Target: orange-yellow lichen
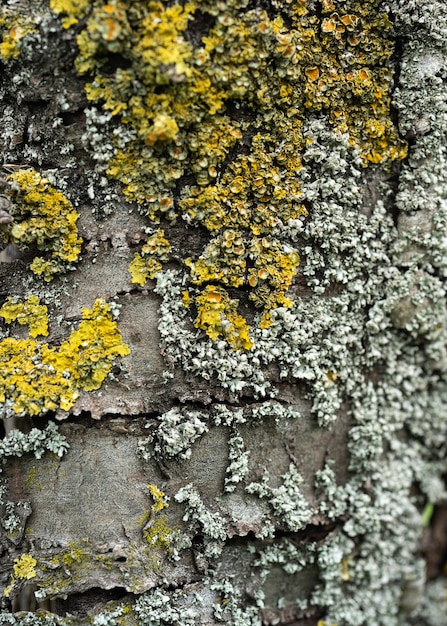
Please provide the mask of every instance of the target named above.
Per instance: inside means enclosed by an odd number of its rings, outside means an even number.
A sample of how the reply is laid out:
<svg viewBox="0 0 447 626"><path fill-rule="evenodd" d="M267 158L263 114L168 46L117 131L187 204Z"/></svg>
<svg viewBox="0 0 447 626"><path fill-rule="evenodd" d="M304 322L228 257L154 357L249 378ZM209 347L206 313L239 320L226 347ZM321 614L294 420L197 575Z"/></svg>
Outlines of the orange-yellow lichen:
<svg viewBox="0 0 447 626"><path fill-rule="evenodd" d="M27 35L37 32L31 19L20 16L9 14L6 9L0 7L0 59L5 62L9 62L18 58L20 54L20 46L21 42Z"/></svg>
<svg viewBox="0 0 447 626"><path fill-rule="evenodd" d="M300 178L305 168L301 156L312 139L303 135L303 126L309 115L324 117L335 130L348 136L349 144L359 152L365 165L403 158L407 152L390 115L392 72L393 32L389 16L371 0L323 0L320 13L312 10L304 0L287 3L275 16L261 9L237 9L230 3L190 2L167 5L160 1L94 0L89 18L79 36L78 71L93 76L86 89L88 99L99 104L129 130L125 142L116 130L112 136L116 149L106 173L123 184L124 196L144 207L151 222L183 216L189 223L205 227L214 236L199 256L185 259L192 283L203 287L207 282L233 288L247 288L250 298L261 311L261 328L269 327L271 308L294 305L286 294L297 272L299 253L276 240L276 232L308 215L301 201ZM210 318L217 319L205 288L195 324L213 338L229 337ZM131 264L133 281L142 284L159 270L163 259L152 259L149 269L140 254ZM120 55L123 61L114 72L102 70L109 54ZM248 333L245 320L232 311L242 334ZM211 25L201 38L197 33L207 15ZM235 343L251 347L250 340Z"/></svg>
<svg viewBox="0 0 447 626"><path fill-rule="evenodd" d="M41 305L38 297L31 295L25 302L15 301L10 296L0 309L0 316L4 318L7 323L11 323L12 321L16 321L21 325L25 325L29 326L29 332L30 336L35 337L39 335L48 336L48 323L47 308L45 305Z"/></svg>
<svg viewBox="0 0 447 626"><path fill-rule="evenodd" d="M146 486L150 492L154 502L151 508L151 512L149 520L145 525L143 531L144 538L150 548L159 548L171 554L173 553L177 532L170 527L168 523L168 517L164 514L160 515L161 511L169 507L165 494L156 485L150 484ZM154 566L158 567L160 565L157 559Z"/></svg>
<svg viewBox="0 0 447 626"><path fill-rule="evenodd" d="M157 513L164 509L168 507L168 505L166 501L164 492L160 490L155 484L150 484L145 487L149 490L154 501L154 503L151 508L153 513Z"/></svg>
<svg viewBox="0 0 447 626"><path fill-rule="evenodd" d="M11 191L12 206L10 212L15 221L7 234L7 241L14 243L19 247L30 246L36 246L38 250L44 252L46 256L36 256L29 267L37 275L42 276L46 282L51 281L56 274L66 271L70 264L78 259L81 249L82 239L78 237L76 223L79 216L70 202L61 192L52 187L47 179L31 169L17 171L9 176L8 181Z"/></svg>
<svg viewBox="0 0 447 626"><path fill-rule="evenodd" d="M64 28L68 28L78 23L79 19L84 18L91 4L89 0L50 0L50 7L53 12L57 14L65 14L68 16L62 18L62 23Z"/></svg>
<svg viewBox="0 0 447 626"><path fill-rule="evenodd" d="M129 266L129 271L132 277L132 283L144 286L148 279L152 279L163 269L162 262L167 262L171 250L171 246L162 229L158 229L155 233L148 238L142 248L141 253L136 253L133 260Z"/></svg>
<svg viewBox="0 0 447 626"><path fill-rule="evenodd" d="M231 299L227 292L222 288L217 286L207 285L199 296L196 297L196 302L198 314L196 321L196 327L205 331L208 336L213 340L221 338L225 339L234 349L249 349L254 345L249 336L249 327L245 319L237 313L237 309L238 301Z"/></svg>
<svg viewBox="0 0 447 626"><path fill-rule="evenodd" d="M6 403L13 412L23 415L36 415L59 408L66 411L70 410L79 396L81 390L89 391L98 389L110 371L114 360L118 356L124 356L130 353L128 346L122 342L121 334L107 304L101 300L97 300L92 309L82 308L82 320L78 328L72 332L67 340L62 343L58 349L32 339L5 338L0 344L0 403Z"/></svg>

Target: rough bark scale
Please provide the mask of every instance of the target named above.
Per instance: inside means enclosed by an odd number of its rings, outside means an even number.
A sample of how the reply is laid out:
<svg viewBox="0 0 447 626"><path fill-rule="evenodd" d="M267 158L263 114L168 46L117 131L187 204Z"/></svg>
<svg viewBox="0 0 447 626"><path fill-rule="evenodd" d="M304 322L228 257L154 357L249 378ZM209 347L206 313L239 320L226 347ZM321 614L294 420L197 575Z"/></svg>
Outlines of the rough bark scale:
<svg viewBox="0 0 447 626"><path fill-rule="evenodd" d="M38 625L295 624L302 626L442 626L447 612L445 562L437 556L445 550L446 371L447 80L446 11L445 2L351 0L191 3L7 0L0 10L1 111L0 138L5 177L0 216L2 230L1 285L0 401L6 430L15 425L0 445L3 466L1 562L2 624ZM49 612L25 612L25 597L35 594Z"/></svg>

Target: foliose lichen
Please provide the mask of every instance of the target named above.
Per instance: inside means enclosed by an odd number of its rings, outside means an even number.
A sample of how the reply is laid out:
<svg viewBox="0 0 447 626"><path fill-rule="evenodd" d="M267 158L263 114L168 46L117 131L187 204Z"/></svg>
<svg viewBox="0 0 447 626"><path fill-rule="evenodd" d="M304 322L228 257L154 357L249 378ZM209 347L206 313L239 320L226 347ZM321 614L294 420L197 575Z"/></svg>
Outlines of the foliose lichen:
<svg viewBox="0 0 447 626"><path fill-rule="evenodd" d="M6 323L9 324L13 321L17 321L21 325L29 326L29 332L30 336L35 337L39 335L48 336L48 321L47 308L45 305L41 305L38 297L31 294L25 302L16 301L10 296L0 309L0 317L3 317Z"/></svg>
<svg viewBox="0 0 447 626"><path fill-rule="evenodd" d="M29 580L37 576L36 571L37 560L30 554L23 554L19 557L14 559L13 572L10 584L5 589L3 595L8 598L12 590L17 581L25 580Z"/></svg>
<svg viewBox="0 0 447 626"><path fill-rule="evenodd" d="M108 304L101 300L96 300L92 309L82 308L82 322L58 348L34 339L18 339L9 337L0 342L0 361L2 368L0 375L0 403L5 414L34 415L59 409L69 411L79 396L81 390L87 391L98 390L109 373L116 357L130 354L130 349L123 343L120 331L110 312ZM46 327L46 311L38 309L41 319L39 323L41 329ZM27 304L16 304L17 311L24 310L30 306L29 299ZM39 301L32 300L33 312L40 306ZM34 321L27 315L27 323Z"/></svg>
<svg viewBox="0 0 447 626"><path fill-rule="evenodd" d="M60 458L69 450L69 444L67 438L59 432L58 428L54 422L50 421L44 429L33 428L29 433L24 433L17 429L12 429L4 439L0 443L0 459L6 459L9 457L20 457L25 454L32 453L36 459L40 459L47 451L51 452Z"/></svg>
<svg viewBox="0 0 447 626"><path fill-rule="evenodd" d="M0 60L4 63L10 63L17 59L20 55L20 48L21 42L27 35L38 32L34 20L29 17L22 15L18 16L11 10L4 6L0 8Z"/></svg>
<svg viewBox="0 0 447 626"><path fill-rule="evenodd" d="M10 213L15 220L6 234L6 242L15 244L20 248L31 246L36 246L39 252L48 253L44 256L35 256L30 266L31 271L48 282L52 280L54 276L71 268L71 263L78 260L81 250L82 239L78 237L76 223L79 216L70 202L62 193L50 185L49 180L31 169L17 170L9 176L8 181L10 188L12 204Z"/></svg>
<svg viewBox="0 0 447 626"><path fill-rule="evenodd" d="M279 307L293 308L294 301L287 293L296 274L301 257L290 234L301 229L308 212L301 183L308 169L304 151L314 140L304 132L305 122L313 116L325 117L336 132L346 134L350 147L359 151L363 166L401 159L406 155L406 144L401 139L389 113L392 76L393 33L389 15L377 7L375 2L324 3L320 15L304 2L286 3L282 13L249 8L247 4L196 2L167 6L155 0L149 3L96 0L78 37L79 54L75 66L90 78L85 90L98 115L109 114L110 130L103 140L114 145L104 169L109 177L121 181L126 198L139 204L152 223L182 217L188 224L205 227L213 237L198 258L183 258L191 284L203 289L194 294L197 308L196 326L215 342L222 338L236 350L251 350L254 344L247 321L236 309L236 301L227 290L244 288L261 315L257 322L262 330L271 326L271 311ZM132 280L142 285L158 271L162 258L144 263L144 252L131 263ZM85 14L85 7L54 1L51 6L69 26ZM232 304L234 322L206 296L210 289ZM111 73L101 71L109 54L123 60ZM203 35L193 35L197 23L206 16L211 25ZM228 335L221 327L230 326Z"/></svg>

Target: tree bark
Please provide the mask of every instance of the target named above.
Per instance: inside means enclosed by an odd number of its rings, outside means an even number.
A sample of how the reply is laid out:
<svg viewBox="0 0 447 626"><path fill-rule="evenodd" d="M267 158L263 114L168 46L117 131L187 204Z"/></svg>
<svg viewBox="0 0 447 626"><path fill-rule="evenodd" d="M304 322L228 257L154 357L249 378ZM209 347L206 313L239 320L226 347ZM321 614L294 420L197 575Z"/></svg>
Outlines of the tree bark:
<svg viewBox="0 0 447 626"><path fill-rule="evenodd" d="M447 359L446 254L447 8L444 2L323 0L189 2L6 0L0 9L0 143L4 166L0 212L0 404L5 431L2 443L1 562L2 624L188 625L443 626L446 612L446 459Z"/></svg>

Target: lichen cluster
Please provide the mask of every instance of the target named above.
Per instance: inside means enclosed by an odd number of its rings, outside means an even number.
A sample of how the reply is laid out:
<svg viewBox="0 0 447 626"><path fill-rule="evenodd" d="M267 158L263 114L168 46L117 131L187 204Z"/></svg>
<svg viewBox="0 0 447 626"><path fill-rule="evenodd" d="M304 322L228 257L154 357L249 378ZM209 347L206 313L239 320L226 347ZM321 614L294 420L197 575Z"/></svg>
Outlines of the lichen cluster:
<svg viewBox="0 0 447 626"><path fill-rule="evenodd" d="M301 194L301 180L307 167L302 157L305 146L313 140L303 133L303 122L311 115L326 117L334 130L348 135L350 146L360 152L364 165L403 158L407 152L390 116L391 71L389 66L393 48L392 25L387 14L379 10L375 1L324 2L320 16L303 2L285 3L282 13L249 8L247 2L190 2L168 6L160 1L140 2L95 0L78 38L79 53L75 67L91 79L85 88L89 100L110 114L114 152L106 167L107 176L121 181L126 198L139 204L152 223L180 216L192 225L205 227L213 237L197 259L185 258L195 296L196 326L214 340L224 337L236 349L250 349L254 343L247 336L248 324L231 322L228 336L221 330L229 322L225 311L217 312L214 301L206 297L208 287L221 294L225 302L236 302L227 289L246 288L255 307L261 311L260 328L269 328L271 310L280 307L293 307L294 301L287 294L301 260L284 227L299 225L308 214ZM144 252L131 263L132 280L141 285L156 273L164 259L150 257L149 265L143 264ZM65 27L76 22L86 9L53 0L52 9L63 16ZM103 71L111 54L115 60L113 67ZM204 32L196 30L205 22Z"/></svg>
<svg viewBox="0 0 447 626"><path fill-rule="evenodd" d="M13 572L10 584L5 589L3 595L8 598L14 586L18 580L29 580L37 576L35 568L37 561L31 554L23 554L19 557L14 559Z"/></svg>
<svg viewBox="0 0 447 626"><path fill-rule="evenodd" d="M20 55L20 43L27 35L38 32L31 18L24 16L18 17L4 6L0 8L0 60L5 63L9 63L17 59Z"/></svg>
<svg viewBox="0 0 447 626"><path fill-rule="evenodd" d="M82 239L78 237L78 233L76 225L79 215L64 194L50 185L49 180L29 168L17 171L9 176L8 182L10 186L12 203L10 212L15 221L6 235L6 242L15 244L20 248L35 246L45 256L35 256L30 266L34 274L41 276L48 282L52 280L54 276L69 269L71 263L78 260L81 250Z"/></svg>
<svg viewBox="0 0 447 626"><path fill-rule="evenodd" d="M134 268L141 284L153 276L161 301L159 326L164 352L172 364L207 381L212 377L238 401L236 407L176 408L152 422L153 434L140 451L141 456L187 465L192 445L215 425L230 426L228 463L219 500L209 500L194 481L177 491L174 506L184 506L186 521L207 540L207 572L196 585L205 594L200 609L187 596L189 586L158 588L140 596L133 607L140 624L193 624L218 593L212 620L239 626L258 626L272 571L280 569L287 588L301 591L310 569L316 582L289 602L303 611L322 606L321 626L353 624L442 626L445 619L445 579L431 582L421 608L411 602L412 590L424 581L424 564L417 551L427 503L445 502L447 329L445 304L447 197L446 181L446 5L443 1L388 0L403 46L399 87L394 96L401 132L414 138L409 159L402 165L397 192L373 176L406 153L390 115L393 28L378 1L324 0L318 3L281 2L281 15L272 1L269 15L232 0L167 6L156 2L78 2L54 0L51 8L64 14L64 25L80 28L78 70L90 74L88 93L104 126L103 140L114 140L107 173L121 182L128 198L138 203L151 222L164 222ZM253 448L238 433L237 424L255 420L255 413L239 407L240 394L306 394L319 427L337 427L340 409L349 420L349 463L343 485L329 461L315 476L318 506L303 498L300 460L270 482L267 470L245 488ZM243 581L218 578L222 568L231 568L231 518L225 505L242 490L249 490L291 533L274 537L275 526L266 523L249 545L254 561L248 572L260 571L261 585L246 598ZM185 268L158 271L169 257L169 221L177 218L210 235L200 254L184 258ZM314 515L335 525L325 540L303 543L295 535ZM252 329L238 310L237 298L246 295L261 311ZM32 303L7 302L4 310L12 321L29 320ZM304 259L305 298L289 293L298 268L298 252ZM291 417L282 405L258 405L257 415ZM125 608L102 612L96 622L116 626ZM198 326L213 341L200 341L190 327L191 310ZM153 513L165 503L159 489L152 486ZM165 539L155 524L153 534L143 532L150 543ZM238 557L237 572L246 562L238 541ZM275 388L272 370L284 384ZM79 559L79 572L85 575L86 565ZM289 601L279 596L278 610Z"/></svg>
<svg viewBox="0 0 447 626"><path fill-rule="evenodd" d="M115 358L131 353L128 346L122 342L121 334L110 312L108 304L101 300L96 300L92 309L82 308L82 320L79 325L59 347L55 348L44 342L33 339L19 339L12 337L5 338L0 344L0 401L6 414L38 415L44 412L60 409L67 412L73 406L81 391L90 391L98 389L110 371ZM47 319L46 308L31 296L26 303L4 304L3 316L8 315L7 321L18 318L24 309L28 317L21 319L32 326L34 337L39 331L46 330ZM39 312L37 321L31 318ZM32 298L32 308L30 314L30 302ZM15 311L11 312L11 307L15 305Z"/></svg>
<svg viewBox="0 0 447 626"><path fill-rule="evenodd" d="M41 305L38 297L34 295L30 295L26 301L16 301L10 296L0 309L0 317L3 317L6 323L9 324L15 320L21 325L29 326L29 333L31 337L36 337L39 335L48 336L48 323L47 308L45 305Z"/></svg>
<svg viewBox="0 0 447 626"><path fill-rule="evenodd" d="M129 271L132 277L132 283L138 284L144 286L148 279L154 279L156 274L163 269L162 262L169 260L169 254L171 250L171 246L166 238L163 230L159 228L156 232L149 236L146 242L143 246L140 253L136 253L133 260L129 266Z"/></svg>

